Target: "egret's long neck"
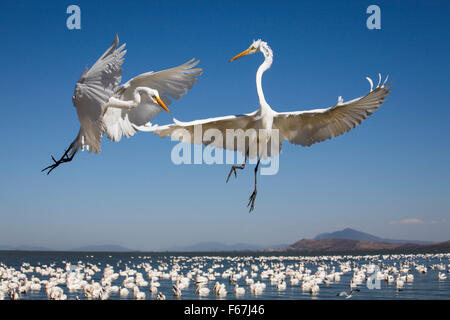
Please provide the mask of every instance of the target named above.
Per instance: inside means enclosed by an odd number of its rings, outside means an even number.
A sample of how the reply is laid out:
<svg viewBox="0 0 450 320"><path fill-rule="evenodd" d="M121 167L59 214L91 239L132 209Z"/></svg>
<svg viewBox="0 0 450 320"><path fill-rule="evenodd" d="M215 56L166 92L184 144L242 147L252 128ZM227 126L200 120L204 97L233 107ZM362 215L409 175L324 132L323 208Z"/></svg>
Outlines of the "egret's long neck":
<svg viewBox="0 0 450 320"><path fill-rule="evenodd" d="M262 87L262 76L265 71L269 69L273 61L273 53L269 46L264 44L261 48L261 50L264 55L265 59L264 61L258 69L257 71L256 78L257 91L261 110L266 109L271 109L265 99Z"/></svg>

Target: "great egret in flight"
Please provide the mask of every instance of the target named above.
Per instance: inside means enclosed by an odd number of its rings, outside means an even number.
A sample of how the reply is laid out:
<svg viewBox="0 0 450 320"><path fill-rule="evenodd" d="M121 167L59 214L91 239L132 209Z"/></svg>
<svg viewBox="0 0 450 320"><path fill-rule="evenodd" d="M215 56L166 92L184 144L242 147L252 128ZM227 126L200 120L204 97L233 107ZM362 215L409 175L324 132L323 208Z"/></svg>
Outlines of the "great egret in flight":
<svg viewBox="0 0 450 320"><path fill-rule="evenodd" d="M119 86L121 79L123 58L126 52L124 43L119 47L119 40L117 34L112 44L90 69L86 68L75 86L75 90L72 100L77 112L81 127L77 136L59 160L57 160L52 156L53 164L43 169L48 174L62 163L71 161L79 149L91 151L98 154L101 149L101 140L104 132L111 141L119 142L122 136L131 137L137 132L134 126L139 126L149 122L163 109L170 113L167 107L172 102L169 97L180 99L197 82L197 78L202 72L201 68L192 69L199 63L193 59L180 66L157 72L149 72L141 74Z"/></svg>
<svg viewBox="0 0 450 320"><path fill-rule="evenodd" d="M244 163L239 166L232 166L226 181L228 181L232 173L236 174L236 169L244 169L248 158L259 157L254 171L255 179L254 190L249 199L248 205L250 213L253 209L257 193L257 173L260 159L278 154L281 150L281 143L285 140L297 145L308 146L340 135L352 129L358 125L376 110L383 102L390 91L390 85L385 86L387 79L381 84L381 74L378 86L374 89L372 79L367 78L371 86L370 92L364 96L345 102L339 97L337 103L329 108L306 111L280 112L274 111L265 100L261 82L263 73L270 68L273 61L273 52L267 43L261 40L255 40L250 47L230 60L233 61L244 56L260 52L264 55L264 61L256 72L256 83L259 100L260 108L252 113L240 115L234 115L187 122L180 122L174 119L174 124L163 126L141 126L140 131L152 131L162 137L170 136L185 142L192 142L192 139L187 139L185 135L171 135L179 129L187 130L193 136L195 126L202 125L203 132L209 129L218 129L222 134L223 140L218 139L202 141L205 145L210 144L215 147L241 152L245 157ZM247 129L256 129L261 133L252 137L244 144L227 143L226 129L244 129L239 131L242 136ZM270 146L272 130L278 130L278 147L275 151ZM260 146L252 149L251 145Z"/></svg>

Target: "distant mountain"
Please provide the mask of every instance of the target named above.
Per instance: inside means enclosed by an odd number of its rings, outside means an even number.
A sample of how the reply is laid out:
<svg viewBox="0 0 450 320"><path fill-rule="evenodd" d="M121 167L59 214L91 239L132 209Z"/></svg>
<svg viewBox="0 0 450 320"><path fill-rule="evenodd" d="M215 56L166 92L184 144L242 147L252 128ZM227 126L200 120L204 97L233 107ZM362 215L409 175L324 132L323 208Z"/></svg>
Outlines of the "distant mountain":
<svg viewBox="0 0 450 320"><path fill-rule="evenodd" d="M289 245L266 246L254 244L241 243L231 244L226 244L218 242L201 242L193 245L185 246L176 246L161 251L176 252L222 252L245 251L317 251L324 251L329 252L333 251L376 250L447 250L450 246L450 242L434 243L425 241L411 240L395 240L382 238L363 232L349 228L334 232L318 234L314 239L303 239L293 244ZM137 250L130 249L119 245L95 245L76 248L67 251L92 252L136 252ZM29 251L56 251L51 249L37 246L21 245L23 246L0 246L0 250Z"/></svg>
<svg viewBox="0 0 450 320"><path fill-rule="evenodd" d="M346 228L346 229L330 233L323 233L318 235L314 238L315 240L330 239L343 239L363 241L374 242L388 243L395 244L405 244L409 243L420 244L429 244L433 243L429 241L409 240L400 240L386 239L382 238L363 232L355 230L350 228Z"/></svg>
<svg viewBox="0 0 450 320"><path fill-rule="evenodd" d="M188 246L180 246L168 248L163 251L172 252L208 252L223 251L221 252L228 251L261 251L267 249L268 247L258 245L242 243L230 244L226 244L218 242L203 242ZM281 248L287 245L278 245L271 248Z"/></svg>
<svg viewBox="0 0 450 320"><path fill-rule="evenodd" d="M282 252L288 252L292 251L299 252L345 252L358 251L362 252L373 251L391 251L400 252L407 251L411 252L415 251L428 252L434 251L445 252L450 252L450 241L423 245L424 244L409 243L405 244L370 241L363 241L347 239L322 239L318 240L314 239L303 239L293 244L281 249L274 249L269 251Z"/></svg>
<svg viewBox="0 0 450 320"><path fill-rule="evenodd" d="M123 247L119 245L96 245L92 246L85 246L77 248L72 249L69 251L88 252L135 252L138 250L134 250L127 248Z"/></svg>
<svg viewBox="0 0 450 320"><path fill-rule="evenodd" d="M0 250L11 251L54 251L51 249L43 247L26 245L16 246L1 246L0 244Z"/></svg>
<svg viewBox="0 0 450 320"><path fill-rule="evenodd" d="M393 249L399 246L398 244L383 243L379 242L367 241L362 241L347 239L322 239L318 240L314 239L302 239L287 247L286 250L305 251L345 251L379 249Z"/></svg>

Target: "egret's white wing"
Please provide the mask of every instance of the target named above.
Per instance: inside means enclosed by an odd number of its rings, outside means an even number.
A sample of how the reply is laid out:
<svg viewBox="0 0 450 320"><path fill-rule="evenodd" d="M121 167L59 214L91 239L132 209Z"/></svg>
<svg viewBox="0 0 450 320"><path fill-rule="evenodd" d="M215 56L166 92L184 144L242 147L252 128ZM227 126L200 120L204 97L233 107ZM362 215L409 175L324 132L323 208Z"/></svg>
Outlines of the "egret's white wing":
<svg viewBox="0 0 450 320"><path fill-rule="evenodd" d="M101 117L103 106L114 93L115 89L121 80L123 57L127 50L123 50L126 44L118 47L119 41L117 34L111 45L89 70L86 68L80 78L76 85L73 99L73 103L76 108L81 126L79 137L82 141L78 142L80 146L85 145L89 146L88 150L99 153L101 148L102 126Z"/></svg>
<svg viewBox="0 0 450 320"><path fill-rule="evenodd" d="M134 90L138 87L147 87L157 90L162 101L168 106L172 102L170 98L179 99L198 81L197 77L202 73L202 68L194 68L199 62L192 59L182 65L169 69L157 72L150 72L144 73L130 80L118 88L115 93L115 97L125 101L133 99ZM109 138L114 141L119 141L124 134L127 137L133 136L136 132L133 126L142 126L147 123L157 115L162 109L145 95L141 95L142 102L135 108L131 110L122 110L108 107L103 120L106 124L107 132Z"/></svg>
<svg viewBox="0 0 450 320"><path fill-rule="evenodd" d="M382 104L386 97L390 92L390 86L385 87L383 82L383 85L379 85L364 96L344 103L341 99L332 107L325 109L321 109L306 111L289 112L277 113L273 121L273 129L279 129L280 141L287 140L294 144L305 146L310 146L315 143L324 141L340 135L352 129L358 125L375 111Z"/></svg>
<svg viewBox="0 0 450 320"><path fill-rule="evenodd" d="M247 136L247 141L245 141L246 130L254 128L257 111L252 113L240 115L233 115L199 120L188 122L181 122L174 119L174 123L169 125L148 127L144 126L137 127L137 130L153 132L161 137L171 137L182 142L209 145L219 148L234 151L240 151L244 156L249 142L248 139L255 138L252 136ZM235 136L227 135L227 129L232 129ZM238 144L236 140L244 138L245 144ZM195 127L201 135L197 138L195 135ZM227 142L227 138L233 139Z"/></svg>
<svg viewBox="0 0 450 320"><path fill-rule="evenodd" d="M194 68L199 62L199 60L195 61L195 57L187 62L179 66L157 72L149 72L141 74L133 78L123 85L119 87L116 92L122 100L128 100L132 99L133 91L138 87L149 87L158 91L161 99L165 98L165 104L168 105L171 103L169 96L175 99L179 99L198 81L197 77L202 73L202 68Z"/></svg>

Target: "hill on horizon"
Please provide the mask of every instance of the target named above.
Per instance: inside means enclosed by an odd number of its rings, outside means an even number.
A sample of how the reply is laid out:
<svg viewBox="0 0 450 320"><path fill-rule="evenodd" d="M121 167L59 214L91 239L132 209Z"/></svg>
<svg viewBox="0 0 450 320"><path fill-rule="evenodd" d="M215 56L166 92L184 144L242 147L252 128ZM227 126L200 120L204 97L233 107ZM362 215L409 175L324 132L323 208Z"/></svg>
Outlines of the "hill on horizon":
<svg viewBox="0 0 450 320"><path fill-rule="evenodd" d="M377 252L381 251L400 252L427 252L431 251L448 252L450 251L450 241L423 245L424 244L416 244L412 243L402 244L387 243L370 241L364 241L345 239L322 239L318 240L314 239L302 239L282 249L274 249L269 251L276 252L327 252L331 253L342 252L356 252L354 251L365 252L372 251Z"/></svg>
<svg viewBox="0 0 450 320"><path fill-rule="evenodd" d="M400 240L386 239L350 228L345 229L329 233L323 233L319 234L313 239L303 239L291 245L284 244L278 245L268 246L244 243L226 244L220 242L208 241L185 246L176 246L159 250L152 250L152 252L222 252L245 251L271 251L296 250L342 250L371 249L386 249L397 248L401 245L405 245L404 248L413 248L420 246L432 245L434 243L429 241L409 240ZM105 252L137 252L143 250L136 250L127 248L120 245L114 245L107 244L103 245L91 245L70 249L52 249L36 246L25 245L17 246L0 246L0 250L13 251L50 251ZM445 242L435 244L439 247L445 246Z"/></svg>
<svg viewBox="0 0 450 320"><path fill-rule="evenodd" d="M334 239L342 239L362 241L371 242L387 243L396 244L419 244L424 245L434 243L430 241L412 240L403 240L387 239L383 238L353 229L349 228L346 228L342 230L329 233L323 233L316 236L313 240Z"/></svg>

